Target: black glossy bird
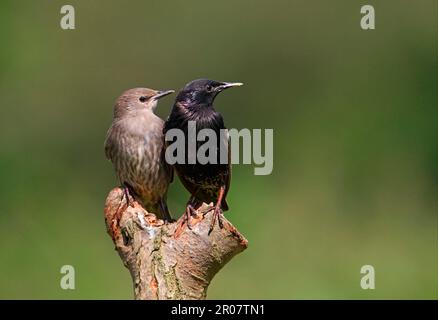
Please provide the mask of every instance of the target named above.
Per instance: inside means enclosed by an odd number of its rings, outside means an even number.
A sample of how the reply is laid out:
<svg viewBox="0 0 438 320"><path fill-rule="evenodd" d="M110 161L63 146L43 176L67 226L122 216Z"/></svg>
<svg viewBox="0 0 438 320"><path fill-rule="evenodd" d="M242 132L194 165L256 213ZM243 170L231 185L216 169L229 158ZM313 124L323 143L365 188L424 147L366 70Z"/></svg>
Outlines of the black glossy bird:
<svg viewBox="0 0 438 320"><path fill-rule="evenodd" d="M200 207L203 202L216 204L209 211L214 210L214 215L209 232L213 230L214 225L217 219L220 227L222 228L222 222L221 220L222 210L228 210L228 205L226 201L226 197L230 186L231 176L231 165L229 147L228 148L228 163L220 164L220 143L224 142L220 138L220 130L225 128L224 122L220 113L215 110L213 103L217 95L225 89L242 85L242 83L234 83L222 82L204 79L199 79L188 83L178 94L170 115L164 125L164 134L173 129L179 129L183 131L185 136L185 163L176 163L174 166L179 177L186 189L190 192L191 196L187 204L185 215L186 218L181 221L191 228L190 218L194 211ZM216 133L217 141L216 163L201 164L197 158L194 164L188 163L189 145L188 128L189 121L195 121L196 125L196 137L199 131L206 128L211 129ZM196 154L203 143L196 141ZM168 141L167 146L171 145L173 141Z"/></svg>

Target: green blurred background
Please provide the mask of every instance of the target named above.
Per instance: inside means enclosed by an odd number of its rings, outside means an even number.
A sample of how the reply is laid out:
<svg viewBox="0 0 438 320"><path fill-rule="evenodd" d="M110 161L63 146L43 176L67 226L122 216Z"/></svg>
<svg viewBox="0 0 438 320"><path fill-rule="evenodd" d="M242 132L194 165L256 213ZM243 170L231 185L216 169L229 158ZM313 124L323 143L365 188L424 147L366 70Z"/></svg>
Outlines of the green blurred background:
<svg viewBox="0 0 438 320"><path fill-rule="evenodd" d="M229 201L231 209L226 215L250 241L249 248L230 262L214 279L209 290L209 299L394 298L437 298L438 127L437 72L437 1L427 1L263 1L259 0L183 1L29 1L2 1L0 5L0 133L0 298L129 299L133 297L129 273L123 266L105 229L103 217L103 205L107 193L117 182L111 165L104 157L103 142L112 117L113 102L123 90L142 85L159 89L179 89L190 80L201 77L246 83L244 87L226 92L217 99L216 106L223 114L229 128L274 128L274 172L268 176L253 176L253 166L235 166ZM177 181L172 185L169 200L173 215L180 215L189 196ZM61 265L72 264L76 270L76 290L66 292L59 287ZM70 3L76 8L76 30L63 30L59 27L60 7ZM376 31L363 31L360 27L360 6L373 4L376 11ZM360 289L360 267L366 264L374 265L376 272L376 290ZM171 107L174 96L160 101L158 112L165 119Z"/></svg>

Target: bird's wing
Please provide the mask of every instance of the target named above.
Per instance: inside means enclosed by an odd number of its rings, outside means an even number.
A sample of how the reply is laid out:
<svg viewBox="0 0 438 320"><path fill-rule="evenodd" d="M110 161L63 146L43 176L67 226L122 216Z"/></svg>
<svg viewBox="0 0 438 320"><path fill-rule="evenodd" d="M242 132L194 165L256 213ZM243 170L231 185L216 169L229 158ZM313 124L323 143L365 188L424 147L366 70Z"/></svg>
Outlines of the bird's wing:
<svg viewBox="0 0 438 320"><path fill-rule="evenodd" d="M227 172L227 173L225 177L225 188L224 199L226 199L227 194L230 188L231 182L232 172L231 153L231 147L230 138L227 130L226 140L227 138L228 144L228 160L227 167L228 165Z"/></svg>
<svg viewBox="0 0 438 320"><path fill-rule="evenodd" d="M168 144L167 140L166 142L164 137L163 135L163 143L162 158L161 163L162 161L165 170L169 178L169 183L172 183L174 179L174 169L172 165L168 164L165 158L165 154Z"/></svg>
<svg viewBox="0 0 438 320"><path fill-rule="evenodd" d="M211 120L210 118L210 126L216 126L217 129L220 130L226 129L225 134L226 132L225 138L224 136L225 141L220 143L226 143L228 148L228 152L227 157L228 155L227 167L224 184L225 182L225 191L224 200L229 188L230 188L231 178L231 171L232 167L231 160L231 150L230 137L228 131L225 127L222 115L218 114L220 113L215 113L215 118L214 116Z"/></svg>
<svg viewBox="0 0 438 320"><path fill-rule="evenodd" d="M162 160L161 160L164 166L169 178L169 183L172 183L174 179L174 170L173 166L167 163L165 156L166 150L169 144L169 142L165 140L166 130L167 132L166 127L167 121L163 123L162 136L163 141Z"/></svg>
<svg viewBox="0 0 438 320"><path fill-rule="evenodd" d="M226 201L226 197L230 187L231 183L232 166L231 159L231 148L230 139L229 135L228 130L226 130L225 141L219 143L226 143L228 148L228 160L226 165L227 167L222 177L225 189L222 205L224 210L228 210L228 205ZM222 114L215 112L209 120L209 127L216 128L217 131L221 130L226 129L223 119Z"/></svg>
<svg viewBox="0 0 438 320"><path fill-rule="evenodd" d="M112 127L108 130L104 144L104 149L106 158L111 161L112 159L113 148L114 144L112 142Z"/></svg>

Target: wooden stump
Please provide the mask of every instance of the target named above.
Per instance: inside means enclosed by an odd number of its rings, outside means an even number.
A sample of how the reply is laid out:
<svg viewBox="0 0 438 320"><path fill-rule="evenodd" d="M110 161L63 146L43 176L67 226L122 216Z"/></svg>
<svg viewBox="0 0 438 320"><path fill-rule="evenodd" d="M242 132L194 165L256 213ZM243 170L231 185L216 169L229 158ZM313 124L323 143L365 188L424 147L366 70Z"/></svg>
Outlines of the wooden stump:
<svg viewBox="0 0 438 320"><path fill-rule="evenodd" d="M131 202L131 206L127 207L122 189L116 187L108 195L105 206L105 218L107 229L124 264L129 270L133 280L135 299L205 299L208 286L216 273L237 254L241 252L247 248L248 242L229 221L223 218L224 227L222 229L216 224L212 232L208 235L213 211L204 215L199 213L191 220L192 228L184 227L175 232L181 221L165 224L162 220L158 220L154 214L148 212L136 201ZM198 212L203 212L210 206L204 203ZM120 222L115 216L116 212L122 208Z"/></svg>

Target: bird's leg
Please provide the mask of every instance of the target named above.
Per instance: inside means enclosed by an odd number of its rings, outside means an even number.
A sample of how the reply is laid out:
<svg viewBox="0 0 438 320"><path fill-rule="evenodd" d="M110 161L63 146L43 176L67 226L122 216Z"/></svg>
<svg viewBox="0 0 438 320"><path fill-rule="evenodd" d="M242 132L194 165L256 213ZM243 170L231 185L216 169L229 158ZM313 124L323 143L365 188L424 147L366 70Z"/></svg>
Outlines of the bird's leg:
<svg viewBox="0 0 438 320"><path fill-rule="evenodd" d="M174 233L175 237L179 237L178 236L181 232L185 224L191 231L192 228L191 223L191 219L192 215L196 215L197 213L195 207L193 206L195 199L192 195L187 204L186 209L183 215L184 216L180 218L180 221Z"/></svg>
<svg viewBox="0 0 438 320"><path fill-rule="evenodd" d="M194 196L193 197L192 195L187 204L185 212L185 219L184 219L187 224L187 226L190 230L191 228L191 218L192 216L197 214L197 212L194 206L196 200Z"/></svg>
<svg viewBox="0 0 438 320"><path fill-rule="evenodd" d="M126 200L126 208L127 208L132 205L131 204L130 198L132 198L132 196L130 194L129 187L125 185L124 186L124 193Z"/></svg>
<svg viewBox="0 0 438 320"><path fill-rule="evenodd" d="M214 227L216 220L218 220L219 227L222 229L223 228L222 215L223 213L221 207L222 200L225 192L225 188L222 186L220 189L218 197L218 199L214 208L213 216L212 220L208 234L210 234L212 231Z"/></svg>
<svg viewBox="0 0 438 320"><path fill-rule="evenodd" d="M160 199L159 204L161 210L163 214L164 222L165 224L170 223L174 221L171 216L169 212L169 210L166 203L164 199Z"/></svg>
<svg viewBox="0 0 438 320"><path fill-rule="evenodd" d="M191 217L197 213L196 210L191 203L188 203L186 209L185 214L185 218L187 225L187 226L191 231L192 227L191 222Z"/></svg>

